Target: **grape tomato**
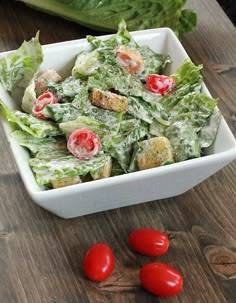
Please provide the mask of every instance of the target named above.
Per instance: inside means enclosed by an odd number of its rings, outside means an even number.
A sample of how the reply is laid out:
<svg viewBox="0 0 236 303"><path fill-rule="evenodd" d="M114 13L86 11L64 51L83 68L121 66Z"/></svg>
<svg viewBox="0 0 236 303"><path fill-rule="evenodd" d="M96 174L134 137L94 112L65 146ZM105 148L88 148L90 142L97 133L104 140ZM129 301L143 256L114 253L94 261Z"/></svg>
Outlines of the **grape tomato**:
<svg viewBox="0 0 236 303"><path fill-rule="evenodd" d="M108 278L112 273L113 272L115 263L113 251L112 250L107 244L103 243L96 243L89 248L84 258L83 266L85 274L90 280L97 281L102 281Z"/></svg>
<svg viewBox="0 0 236 303"><path fill-rule="evenodd" d="M132 248L139 253L144 255L151 256L159 256L164 254L167 252L169 245L169 240L167 236L163 233L157 230L148 228L141 228L132 232L129 236L129 243Z"/></svg>
<svg viewBox="0 0 236 303"><path fill-rule="evenodd" d="M170 266L164 263L152 262L154 263L149 263L144 266L140 271L140 281L143 288L153 294L160 296L166 296L164 297L172 296L178 294L182 290L183 284L183 278L181 274L177 270Z"/></svg>

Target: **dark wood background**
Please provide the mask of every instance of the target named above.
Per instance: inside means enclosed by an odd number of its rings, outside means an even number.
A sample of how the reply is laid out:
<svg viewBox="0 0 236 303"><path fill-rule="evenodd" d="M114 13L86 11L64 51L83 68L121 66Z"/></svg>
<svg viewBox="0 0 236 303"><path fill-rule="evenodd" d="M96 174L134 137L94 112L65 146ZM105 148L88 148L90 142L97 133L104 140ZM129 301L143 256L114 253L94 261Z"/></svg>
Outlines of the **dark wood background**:
<svg viewBox="0 0 236 303"><path fill-rule="evenodd" d="M128 302L195 303L236 303L236 162L232 163L202 183L183 195L177 197L99 213L68 220L63 220L36 206L31 200L25 190L4 135L0 126L0 261L0 303L74 303L97 302L102 303L111 302L124 303ZM221 101L219 106L232 131L236 135L236 33L234 27L215 0L200 1L196 0L188 0L188 6L197 10L199 20L197 29L183 38L183 43L194 62L204 64L203 74L207 85L214 97L219 96ZM19 2L0 0L0 51L18 48L23 39L30 39L40 28L41 36L41 43L45 44L84 37L88 34L97 33L73 23L35 11ZM169 263L184 275L184 289L179 295L169 298L158 298L147 293L139 286L138 275L140 267L150 260L131 251L128 246L127 239L129 233L138 227L150 227L165 231L170 237L170 248L167 254L161 257L150 259ZM106 282L96 283L88 281L84 276L82 269L83 256L90 245L99 241L107 242L113 249L116 259L116 266L113 274Z"/></svg>

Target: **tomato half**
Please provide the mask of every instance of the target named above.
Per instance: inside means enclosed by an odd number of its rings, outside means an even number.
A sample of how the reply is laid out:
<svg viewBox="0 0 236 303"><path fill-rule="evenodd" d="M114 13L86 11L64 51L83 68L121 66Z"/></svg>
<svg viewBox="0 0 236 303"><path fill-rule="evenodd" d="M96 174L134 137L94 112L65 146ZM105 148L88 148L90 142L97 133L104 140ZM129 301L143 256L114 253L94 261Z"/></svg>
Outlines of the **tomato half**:
<svg viewBox="0 0 236 303"><path fill-rule="evenodd" d="M102 281L108 278L112 273L114 269L115 260L114 259L114 255L112 250L107 244L103 243L96 243L89 248L84 258L83 265L85 274L90 280L97 281Z"/></svg>
<svg viewBox="0 0 236 303"><path fill-rule="evenodd" d="M158 94L164 95L171 91L175 85L175 80L172 78L164 75L150 74L146 76L146 84L147 90L153 93Z"/></svg>
<svg viewBox="0 0 236 303"><path fill-rule="evenodd" d="M42 111L46 105L53 104L57 103L57 99L54 94L53 94L50 92L46 92L39 96L35 101L33 105L32 111L35 116L42 119L45 119L44 114L43 116Z"/></svg>
<svg viewBox="0 0 236 303"><path fill-rule="evenodd" d="M71 133L67 142L67 147L70 152L77 158L80 159L84 159L89 158L95 155L100 151L101 145L100 140L96 135L96 134L89 130L84 128L80 128L82 129L78 129Z"/></svg>
<svg viewBox="0 0 236 303"><path fill-rule="evenodd" d="M177 270L167 264L154 262L153 263L149 263L144 266L140 271L140 281L142 286L148 291L156 295L161 296L172 296L178 294L182 290L183 284L183 278L181 274Z"/></svg>
<svg viewBox="0 0 236 303"><path fill-rule="evenodd" d="M167 236L163 233L154 229L145 228L141 228L132 232L129 236L129 243L130 245L133 249L141 254L149 256L159 256L164 254L167 252L169 245L169 240Z"/></svg>
<svg viewBox="0 0 236 303"><path fill-rule="evenodd" d="M116 48L116 53L117 63L123 67L125 69L131 74L135 76L142 72L144 68L144 62L142 57L140 53L137 51L127 47L128 46L121 45Z"/></svg>

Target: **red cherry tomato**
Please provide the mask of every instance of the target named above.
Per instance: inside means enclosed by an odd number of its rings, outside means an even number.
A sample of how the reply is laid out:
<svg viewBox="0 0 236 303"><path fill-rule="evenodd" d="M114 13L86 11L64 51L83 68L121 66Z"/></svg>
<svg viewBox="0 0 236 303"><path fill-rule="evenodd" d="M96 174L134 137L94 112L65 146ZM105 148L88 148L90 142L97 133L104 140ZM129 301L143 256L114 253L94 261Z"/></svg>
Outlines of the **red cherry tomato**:
<svg viewBox="0 0 236 303"><path fill-rule="evenodd" d="M138 51L134 50L123 45L116 47L116 53L117 63L123 67L125 69L131 74L135 76L136 75L143 71L144 67L144 63L143 59L141 55Z"/></svg>
<svg viewBox="0 0 236 303"><path fill-rule="evenodd" d="M147 264L141 269L140 274L140 281L142 286L148 291L156 295L161 296L171 296L175 295L181 291L183 286L183 278L181 274L176 270L172 267L166 264L162 263L157 263L155 262Z"/></svg>
<svg viewBox="0 0 236 303"><path fill-rule="evenodd" d="M83 265L85 274L90 280L97 281L102 281L108 278L112 273L114 269L114 256L113 252L109 246L107 244L103 243L98 243L93 245L92 245L87 252L84 259Z"/></svg>
<svg viewBox="0 0 236 303"><path fill-rule="evenodd" d="M52 104L53 104L57 103L57 99L54 94L53 94L50 92L46 92L39 96L35 101L33 105L32 111L35 116L42 119L45 119L44 115L42 113L43 108L47 105Z"/></svg>
<svg viewBox="0 0 236 303"><path fill-rule="evenodd" d="M129 243L130 245L133 249L141 254L149 256L159 256L164 254L167 252L169 245L169 240L167 236L163 233L159 231L152 229L146 228L142 228L134 231L129 235Z"/></svg>
<svg viewBox="0 0 236 303"><path fill-rule="evenodd" d="M147 90L153 93L164 95L170 91L172 90L175 85L175 81L174 79L164 75L150 74L146 76L146 84Z"/></svg>
<svg viewBox="0 0 236 303"><path fill-rule="evenodd" d="M80 159L84 159L89 158L95 155L100 151L101 145L100 141L96 134L89 130L84 128L81 128L71 133L67 142L67 147L70 152L77 158Z"/></svg>

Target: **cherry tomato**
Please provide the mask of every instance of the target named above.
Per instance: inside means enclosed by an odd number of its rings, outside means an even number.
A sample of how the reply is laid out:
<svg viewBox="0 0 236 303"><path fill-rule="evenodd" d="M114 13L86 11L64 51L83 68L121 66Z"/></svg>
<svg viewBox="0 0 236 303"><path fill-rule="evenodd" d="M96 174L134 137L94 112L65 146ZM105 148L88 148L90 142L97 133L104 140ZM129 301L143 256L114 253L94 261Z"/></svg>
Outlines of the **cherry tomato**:
<svg viewBox="0 0 236 303"><path fill-rule="evenodd" d="M116 56L118 64L122 66L125 69L131 74L136 76L137 75L144 70L144 63L143 59L141 55L138 51L134 50L123 45L116 47Z"/></svg>
<svg viewBox="0 0 236 303"><path fill-rule="evenodd" d="M149 256L159 256L164 254L167 252L169 245L169 240L167 236L163 233L159 231L153 229L145 228L141 228L132 232L129 236L129 243L130 245L133 249L141 254Z"/></svg>
<svg viewBox="0 0 236 303"><path fill-rule="evenodd" d="M175 85L175 81L174 79L164 75L150 74L146 76L146 84L147 90L153 93L164 95L170 91L172 90Z"/></svg>
<svg viewBox="0 0 236 303"><path fill-rule="evenodd" d="M153 263L149 263L144 266L140 271L140 281L142 286L148 291L156 295L161 296L171 296L175 295L181 291L183 286L183 278L181 274L177 270L167 264L154 262Z"/></svg>
<svg viewBox="0 0 236 303"><path fill-rule="evenodd" d="M90 280L97 281L102 281L108 278L112 273L114 269L114 256L113 252L109 246L107 244L103 243L96 243L89 248L84 258L84 260L83 265L85 274Z"/></svg>
<svg viewBox="0 0 236 303"><path fill-rule="evenodd" d="M33 105L32 111L35 116L42 119L45 119L44 115L42 113L43 108L47 105L52 104L53 104L57 103L57 99L54 94L53 94L50 92L46 92L39 96L35 101Z"/></svg>
<svg viewBox="0 0 236 303"><path fill-rule="evenodd" d="M81 128L71 133L67 142L67 147L70 152L77 158L80 159L84 159L89 158L95 155L100 151L101 145L100 140L96 135L96 134L89 130L84 128Z"/></svg>

